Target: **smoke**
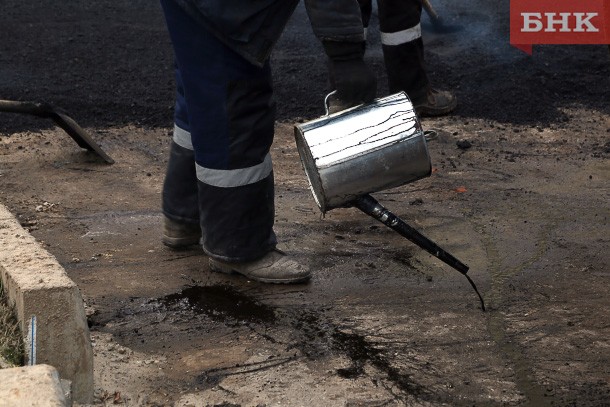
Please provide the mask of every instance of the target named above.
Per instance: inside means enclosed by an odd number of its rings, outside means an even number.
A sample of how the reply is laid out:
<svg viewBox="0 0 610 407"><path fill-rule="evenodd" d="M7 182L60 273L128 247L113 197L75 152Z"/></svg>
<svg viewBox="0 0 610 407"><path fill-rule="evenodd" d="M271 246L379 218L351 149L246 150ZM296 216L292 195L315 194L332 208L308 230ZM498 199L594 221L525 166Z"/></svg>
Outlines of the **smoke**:
<svg viewBox="0 0 610 407"><path fill-rule="evenodd" d="M440 17L440 24L434 22L429 13L423 10L422 15L423 38L426 44L426 51L445 57L453 57L466 54L471 51L491 57L498 63L506 63L522 56L509 45L510 12L509 1L464 0L459 2L444 0L429 0Z"/></svg>

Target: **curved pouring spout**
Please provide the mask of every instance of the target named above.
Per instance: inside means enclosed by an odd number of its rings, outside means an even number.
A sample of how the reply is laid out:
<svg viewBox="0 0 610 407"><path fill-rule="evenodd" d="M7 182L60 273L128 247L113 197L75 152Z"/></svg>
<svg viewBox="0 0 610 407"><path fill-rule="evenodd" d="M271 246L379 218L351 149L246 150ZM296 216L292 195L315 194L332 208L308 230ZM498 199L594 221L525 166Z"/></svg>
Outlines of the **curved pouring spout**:
<svg viewBox="0 0 610 407"><path fill-rule="evenodd" d="M485 311L485 306L484 301L472 279L467 274L469 267L444 250L431 240L410 226L383 206L369 194L365 194L353 201L352 205L359 209L363 212L389 227L420 247L461 273L465 276L475 291L479 298L483 311Z"/></svg>

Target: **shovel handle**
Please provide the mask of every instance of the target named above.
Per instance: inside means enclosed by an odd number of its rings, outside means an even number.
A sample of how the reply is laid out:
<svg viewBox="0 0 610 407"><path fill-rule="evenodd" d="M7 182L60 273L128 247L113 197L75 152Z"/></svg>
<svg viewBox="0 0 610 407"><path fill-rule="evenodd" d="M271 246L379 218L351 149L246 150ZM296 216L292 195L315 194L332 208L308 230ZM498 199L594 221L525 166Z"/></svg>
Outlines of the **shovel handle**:
<svg viewBox="0 0 610 407"><path fill-rule="evenodd" d="M4 100L0 100L0 112L27 114L45 118L50 118L72 138L80 147L96 153L99 156L108 164L113 164L114 160L105 153L97 143L70 117L63 110L44 103Z"/></svg>
<svg viewBox="0 0 610 407"><path fill-rule="evenodd" d="M28 102L5 100L0 100L0 111L3 112L29 114L41 117L50 117L52 114L50 106L42 103Z"/></svg>
<svg viewBox="0 0 610 407"><path fill-rule="evenodd" d="M440 17L439 15L432 5L429 0L422 0L422 5L424 9L425 9L431 20L435 22L440 21Z"/></svg>

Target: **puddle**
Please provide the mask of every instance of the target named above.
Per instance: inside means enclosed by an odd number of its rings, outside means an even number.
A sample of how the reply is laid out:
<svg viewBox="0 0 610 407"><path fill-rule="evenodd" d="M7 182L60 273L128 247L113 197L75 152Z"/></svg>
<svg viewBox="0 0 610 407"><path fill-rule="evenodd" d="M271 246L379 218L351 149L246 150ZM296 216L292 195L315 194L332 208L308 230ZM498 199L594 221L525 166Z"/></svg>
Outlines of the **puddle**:
<svg viewBox="0 0 610 407"><path fill-rule="evenodd" d="M424 401L439 400L439 395L434 395L422 385L414 381L410 369L396 365L396 351L408 355L407 345L402 343L388 351L389 343L380 344L367 337L366 333L354 332L351 327L340 324L329 314L332 308L304 306L300 304L283 306L273 303L267 304L231 285L222 284L206 286L189 286L180 291L157 299L131 298L121 307L109 325L99 323L130 347L147 346L142 344L152 340L183 342L196 332L223 331L227 327L232 330L231 335L240 336L233 328L243 328L272 343L282 344L284 356L277 356L263 361L250 364L238 364L202 371L195 380L197 385L207 388L219 385L225 377L279 367L298 358L321 361L342 357L347 358L347 363L334 371L336 375L345 379L356 379L370 375L370 379L388 388L395 388L394 396L401 400L411 397Z"/></svg>
<svg viewBox="0 0 610 407"><path fill-rule="evenodd" d="M169 295L159 301L168 307L173 307L177 306L195 313L205 315L218 322L227 322L227 320L232 320L240 322L257 323L273 323L276 319L274 309L257 301L257 300L243 293L228 285L219 285L215 286L193 286L185 288L182 292Z"/></svg>
<svg viewBox="0 0 610 407"><path fill-rule="evenodd" d="M335 355L345 355L350 361L351 365L337 370L336 375L348 379L354 379L366 374L365 369L368 363L378 370L396 387L407 394L418 397L426 394L425 389L411 380L409 375L394 367L383 351L358 333L346 332L324 315L324 310L283 309L279 310L271 306L266 305L228 285L194 286L186 288L181 292L169 295L159 301L167 307L205 315L218 322L227 323L236 322L274 324L292 329L290 348L299 349L306 358L316 360Z"/></svg>
<svg viewBox="0 0 610 407"><path fill-rule="evenodd" d="M305 310L301 308L280 309L260 302L229 285L219 285L215 286L190 286L180 292L164 297L158 301L169 310L183 311L206 316L218 322L230 325L234 322L264 324L272 324L285 327L291 330L291 336L289 348L298 349L305 358L316 360L335 355L343 355L349 359L350 365L336 370L337 375L346 379L354 379L367 374L364 368L368 365L375 367L394 386L406 394L420 398L428 393L424 388L411 380L410 375L393 366L383 350L377 347L363 335L353 332L347 332L325 315L325 309ZM217 376L220 372L214 372ZM209 375L211 371L204 374Z"/></svg>

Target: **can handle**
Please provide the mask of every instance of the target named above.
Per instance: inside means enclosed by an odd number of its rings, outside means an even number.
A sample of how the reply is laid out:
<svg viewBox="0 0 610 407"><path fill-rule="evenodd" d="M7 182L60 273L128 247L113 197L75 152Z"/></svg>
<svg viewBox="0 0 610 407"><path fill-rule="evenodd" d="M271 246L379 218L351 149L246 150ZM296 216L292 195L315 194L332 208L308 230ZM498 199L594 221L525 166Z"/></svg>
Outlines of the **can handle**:
<svg viewBox="0 0 610 407"><path fill-rule="evenodd" d="M330 97L336 94L337 92L337 90L333 90L333 91L326 95L325 99L324 100L325 112L325 116L329 116L330 114L330 107L329 105Z"/></svg>
<svg viewBox="0 0 610 407"><path fill-rule="evenodd" d="M333 91L326 95L325 100L324 98L325 110L325 116L327 117L331 115L330 106L331 97L337 94L337 90L333 90ZM360 106L361 104L354 105L350 104L343 106L338 105L340 109L332 113L336 113L340 111L350 109L357 106Z"/></svg>

